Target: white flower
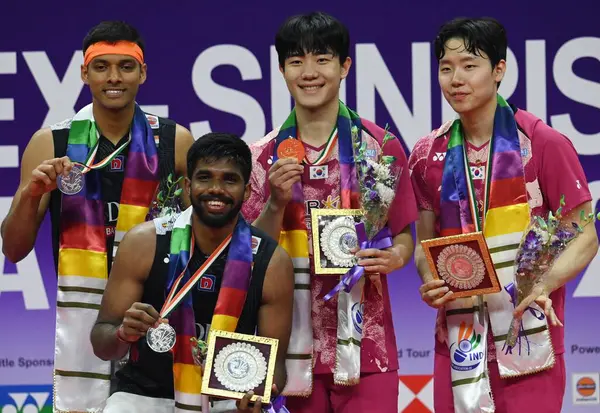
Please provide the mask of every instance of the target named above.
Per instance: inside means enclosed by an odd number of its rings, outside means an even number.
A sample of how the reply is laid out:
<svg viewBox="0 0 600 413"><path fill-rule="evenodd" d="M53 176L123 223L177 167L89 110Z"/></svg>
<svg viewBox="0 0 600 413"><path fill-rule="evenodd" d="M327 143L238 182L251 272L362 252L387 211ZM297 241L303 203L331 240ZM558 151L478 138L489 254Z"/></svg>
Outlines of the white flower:
<svg viewBox="0 0 600 413"><path fill-rule="evenodd" d="M375 189L378 193L380 197L382 204L386 207L388 207L394 199L395 193L393 189L381 183L377 183L375 186Z"/></svg>

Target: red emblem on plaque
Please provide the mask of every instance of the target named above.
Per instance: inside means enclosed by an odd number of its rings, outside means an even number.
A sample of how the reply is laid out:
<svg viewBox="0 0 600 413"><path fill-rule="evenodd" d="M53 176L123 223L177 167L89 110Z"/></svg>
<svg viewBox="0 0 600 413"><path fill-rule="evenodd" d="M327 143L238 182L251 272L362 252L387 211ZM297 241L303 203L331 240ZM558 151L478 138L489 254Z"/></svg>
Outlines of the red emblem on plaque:
<svg viewBox="0 0 600 413"><path fill-rule="evenodd" d="M446 247L441 251L437 259L437 267L440 277L453 287L461 289L471 289L475 288L483 281L485 274L485 265L482 259L475 250L465 245L458 245L454 244Z"/></svg>

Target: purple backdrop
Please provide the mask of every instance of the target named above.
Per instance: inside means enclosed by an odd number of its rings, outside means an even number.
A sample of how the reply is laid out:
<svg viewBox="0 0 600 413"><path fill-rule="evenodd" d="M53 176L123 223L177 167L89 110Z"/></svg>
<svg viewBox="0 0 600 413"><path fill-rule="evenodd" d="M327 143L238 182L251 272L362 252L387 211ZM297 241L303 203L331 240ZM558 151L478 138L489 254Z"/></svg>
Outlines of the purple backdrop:
<svg viewBox="0 0 600 413"><path fill-rule="evenodd" d="M137 101L157 114L166 115L192 130L195 137L211 129L235 132L251 142L284 120L292 105L277 68L272 39L279 24L290 14L309 10L304 5L272 1L198 3L180 8L162 3L105 1L98 3L67 2L17 6L15 2L3 6L0 42L0 218L5 217L19 180L20 157L32 133L42 126L70 117L91 99L79 78L81 41L89 28L103 19L123 19L138 27L145 38L149 80L142 86ZM460 15L491 15L502 21L508 30L510 48L508 73L500 92L513 103L531 111L570 137L578 150L596 202L600 192L600 125L600 32L596 26L600 4L593 0L580 0L575 8L547 2L508 0L501 4L475 2L451 3L440 1L405 3L374 0L358 9L349 2L328 1L322 8L340 18L351 29L353 67L343 89L343 99L364 117L389 125L410 150L416 139L451 116L438 89L431 42L441 22ZM56 287L47 220L39 235L35 251L15 267L0 255L0 338L0 413L8 406L37 405L39 411L47 411L52 373ZM600 334L594 314L600 304L600 262L595 261L587 271L569 284L566 310L567 387L563 411L586 412L597 412L600 359ZM391 278L390 285L400 360L400 375L429 376L432 370L434 312L419 301L419 279L412 264ZM428 378L408 377L401 387L400 410L417 411L419 402L431 406L431 385ZM585 405L573 384L582 374L595 380L595 404Z"/></svg>

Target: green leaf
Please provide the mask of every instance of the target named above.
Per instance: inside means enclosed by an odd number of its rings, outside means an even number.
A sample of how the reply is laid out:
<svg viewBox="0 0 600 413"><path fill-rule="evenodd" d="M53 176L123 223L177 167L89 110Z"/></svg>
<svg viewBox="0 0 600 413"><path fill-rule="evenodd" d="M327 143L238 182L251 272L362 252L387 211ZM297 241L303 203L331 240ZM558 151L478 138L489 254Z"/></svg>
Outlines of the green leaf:
<svg viewBox="0 0 600 413"><path fill-rule="evenodd" d="M556 212L556 215L555 215L557 219L560 219L562 216L562 206L558 208Z"/></svg>
<svg viewBox="0 0 600 413"><path fill-rule="evenodd" d="M548 227L547 224L545 220L539 216L535 216L536 220L541 228L545 230L549 228Z"/></svg>
<svg viewBox="0 0 600 413"><path fill-rule="evenodd" d="M391 133L387 132L385 133L383 140L383 144L384 144L389 141L394 139L395 137Z"/></svg>
<svg viewBox="0 0 600 413"><path fill-rule="evenodd" d="M586 211L582 210L580 212L580 219L581 221L585 221L586 220L585 217L585 212Z"/></svg>
<svg viewBox="0 0 600 413"><path fill-rule="evenodd" d="M598 212L596 216L596 219L599 220L600 220L600 212Z"/></svg>
<svg viewBox="0 0 600 413"><path fill-rule="evenodd" d="M389 165L393 163L396 159L396 157L387 155L383 155L381 159L384 164Z"/></svg>
<svg viewBox="0 0 600 413"><path fill-rule="evenodd" d="M172 173L170 173L167 178L167 182L170 183L172 183L172 179L173 177Z"/></svg>
<svg viewBox="0 0 600 413"><path fill-rule="evenodd" d="M183 190L184 189L180 188L176 190L174 194L174 196L180 196Z"/></svg>
<svg viewBox="0 0 600 413"><path fill-rule="evenodd" d="M158 193L157 198L160 202L163 202L164 200L164 195L162 191Z"/></svg>
<svg viewBox="0 0 600 413"><path fill-rule="evenodd" d="M561 208L563 206L565 206L565 195L563 194L560 199L560 204Z"/></svg>

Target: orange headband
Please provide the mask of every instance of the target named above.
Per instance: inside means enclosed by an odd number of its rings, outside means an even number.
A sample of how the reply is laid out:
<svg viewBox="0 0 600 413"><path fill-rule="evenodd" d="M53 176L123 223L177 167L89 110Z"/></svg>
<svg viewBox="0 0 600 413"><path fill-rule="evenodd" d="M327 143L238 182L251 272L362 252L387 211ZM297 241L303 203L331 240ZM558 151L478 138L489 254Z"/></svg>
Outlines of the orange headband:
<svg viewBox="0 0 600 413"><path fill-rule="evenodd" d="M135 43L128 41L119 41L115 43L111 43L102 41L104 42L93 43L86 51L84 57L84 66L86 66L95 58L101 55L113 54L131 56L141 64L143 64L143 53L140 47Z"/></svg>

